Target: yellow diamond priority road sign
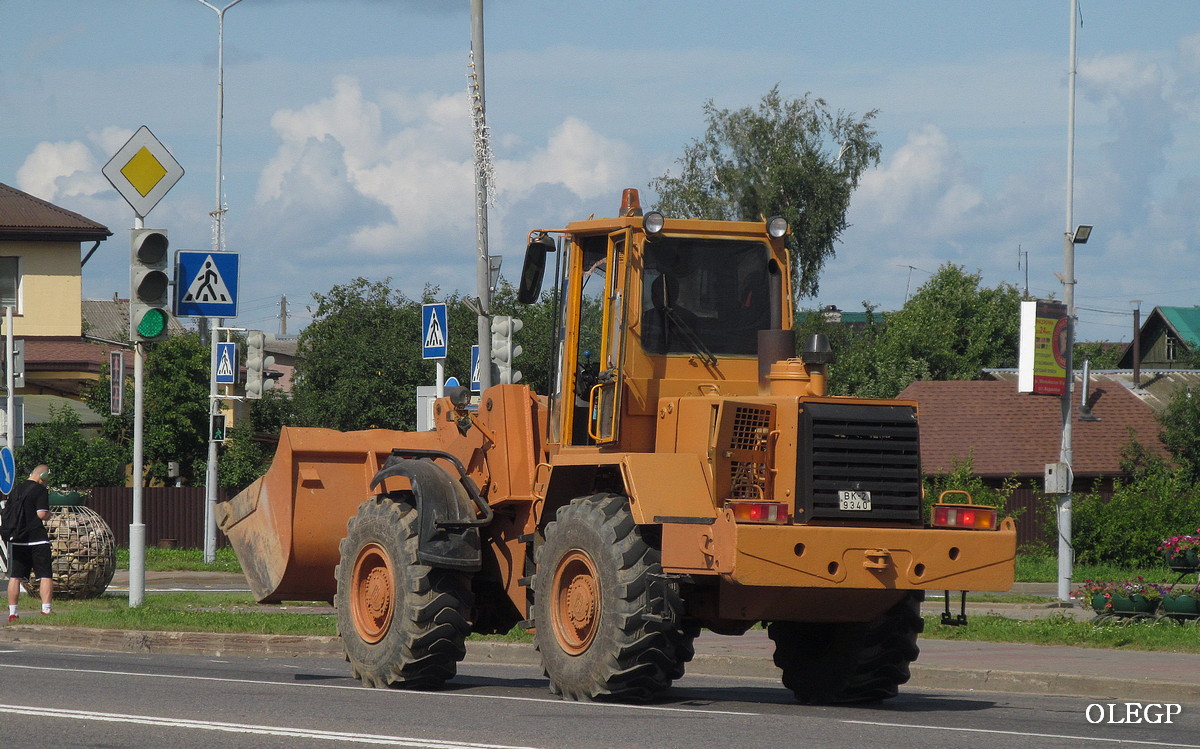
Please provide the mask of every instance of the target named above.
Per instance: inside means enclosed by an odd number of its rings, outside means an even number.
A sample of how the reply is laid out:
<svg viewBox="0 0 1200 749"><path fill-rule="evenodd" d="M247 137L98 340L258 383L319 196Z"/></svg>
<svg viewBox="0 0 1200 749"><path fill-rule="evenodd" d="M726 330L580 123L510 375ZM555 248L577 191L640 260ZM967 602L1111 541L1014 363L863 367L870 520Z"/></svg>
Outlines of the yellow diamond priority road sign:
<svg viewBox="0 0 1200 749"><path fill-rule="evenodd" d="M104 167L102 171L105 176L131 206L137 216L144 218L184 174L184 170L160 141L143 125Z"/></svg>

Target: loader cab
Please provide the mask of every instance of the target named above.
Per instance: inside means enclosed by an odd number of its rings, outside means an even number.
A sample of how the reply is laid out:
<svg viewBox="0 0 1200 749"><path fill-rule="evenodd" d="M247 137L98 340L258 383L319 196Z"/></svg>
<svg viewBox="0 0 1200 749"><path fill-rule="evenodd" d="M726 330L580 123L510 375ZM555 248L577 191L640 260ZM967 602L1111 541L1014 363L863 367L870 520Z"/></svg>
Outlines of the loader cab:
<svg viewBox="0 0 1200 749"><path fill-rule="evenodd" d="M537 300L549 254L555 254L554 289L558 322L551 389L549 440L563 449L585 447L622 451L653 451L659 398L692 395L757 395L757 330L788 328L792 323L783 232L774 237L763 222L727 222L667 219L654 212L643 217L636 205L623 204L620 217L576 222L563 229L532 232L517 296L526 303Z"/></svg>

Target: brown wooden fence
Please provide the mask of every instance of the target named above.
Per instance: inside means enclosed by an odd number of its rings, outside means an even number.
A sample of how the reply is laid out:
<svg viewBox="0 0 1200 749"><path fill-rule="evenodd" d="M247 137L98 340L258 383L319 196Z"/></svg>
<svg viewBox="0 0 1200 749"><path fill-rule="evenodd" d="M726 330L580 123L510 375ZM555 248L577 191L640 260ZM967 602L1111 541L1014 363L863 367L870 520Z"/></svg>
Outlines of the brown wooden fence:
<svg viewBox="0 0 1200 749"><path fill-rule="evenodd" d="M149 487L143 489L142 521L145 526L145 541L147 546L158 546L161 542L172 543L179 548L204 548L204 511L205 487ZM132 521L132 503L133 489L126 487L91 488L87 505L104 519L113 532L118 546L129 546L129 526ZM217 547L229 546L227 538L218 528L217 533ZM218 501L228 499L228 492L221 489L218 493Z"/></svg>
<svg viewBox="0 0 1200 749"><path fill-rule="evenodd" d="M1057 550L1056 512L1056 499L1045 495L1042 490L1042 479L1025 480L1010 496L1007 508L1016 518L1018 548L1025 549L1031 545L1044 547L1053 551ZM1080 494L1098 491L1101 498L1106 502L1113 494L1112 478L1097 483L1090 479L1079 479L1074 483L1073 492Z"/></svg>

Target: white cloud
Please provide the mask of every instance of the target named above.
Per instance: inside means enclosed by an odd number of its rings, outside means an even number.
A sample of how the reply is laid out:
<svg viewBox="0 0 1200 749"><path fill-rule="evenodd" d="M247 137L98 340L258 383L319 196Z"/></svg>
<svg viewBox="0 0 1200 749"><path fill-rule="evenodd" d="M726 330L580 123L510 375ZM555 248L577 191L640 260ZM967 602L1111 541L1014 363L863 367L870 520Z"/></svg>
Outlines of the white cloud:
<svg viewBox="0 0 1200 749"><path fill-rule="evenodd" d="M424 264L433 241L444 255L448 243L465 256L473 249L474 224L448 218L474 215L474 147L467 95L405 95L391 91L370 98L356 79L341 76L329 97L295 110L280 110L271 119L280 144L260 176L256 202L271 226L286 226L301 254L329 257L329 243L337 242L337 261L353 257L407 259ZM492 213L492 234L502 233L508 207L521 203L543 185L563 185L577 200L617 194L627 179L633 150L624 143L605 137L579 118L568 117L548 135L546 144L496 162L497 207ZM524 143L509 143L509 150L517 151Z"/></svg>
<svg viewBox="0 0 1200 749"><path fill-rule="evenodd" d="M909 237L946 237L962 231L964 218L983 204L983 196L975 183L977 179L947 135L934 125L928 125L908 135L907 141L882 165L864 174L853 201L854 215L868 221L877 229L892 232L902 227Z"/></svg>
<svg viewBox="0 0 1200 749"><path fill-rule="evenodd" d="M80 141L64 142L44 142L37 144L17 172L17 186L24 191L51 202L65 198L92 195L108 187L88 146Z"/></svg>
<svg viewBox="0 0 1200 749"><path fill-rule="evenodd" d="M522 160L505 160L496 168L504 175L501 189L514 194L515 199L523 198L539 185L556 184L564 186L581 199L588 199L617 192L630 179L633 150L623 142L605 137L581 119L569 116L550 135L545 147L537 149Z"/></svg>

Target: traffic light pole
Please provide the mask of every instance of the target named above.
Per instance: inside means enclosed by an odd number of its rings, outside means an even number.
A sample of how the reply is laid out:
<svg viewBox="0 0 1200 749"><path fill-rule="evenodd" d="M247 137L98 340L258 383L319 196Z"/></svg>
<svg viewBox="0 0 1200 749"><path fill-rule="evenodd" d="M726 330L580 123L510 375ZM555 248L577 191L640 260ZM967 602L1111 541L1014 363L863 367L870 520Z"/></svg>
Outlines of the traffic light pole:
<svg viewBox="0 0 1200 749"><path fill-rule="evenodd" d="M131 335L134 355L134 409L132 475L133 490L131 523L129 528L130 577L128 607L138 607L143 603L145 588L145 526L143 521L144 447L143 433L144 427L144 344ZM135 230L144 228L143 217L135 216ZM135 304L131 294L130 306Z"/></svg>
<svg viewBox="0 0 1200 749"><path fill-rule="evenodd" d="M15 432L14 428L15 406L14 386L15 382L14 371L13 308L7 305L5 315L6 345L5 383L6 394L5 444L11 449L15 448Z"/></svg>
<svg viewBox="0 0 1200 749"><path fill-rule="evenodd" d="M215 563L216 537L215 504L217 500L218 466L218 444L209 434L205 488L204 525L205 529L204 544L204 562L210 564ZM210 336L210 373L209 422L213 414L219 413L218 390L216 378L218 332L222 329L217 328L212 330Z"/></svg>

